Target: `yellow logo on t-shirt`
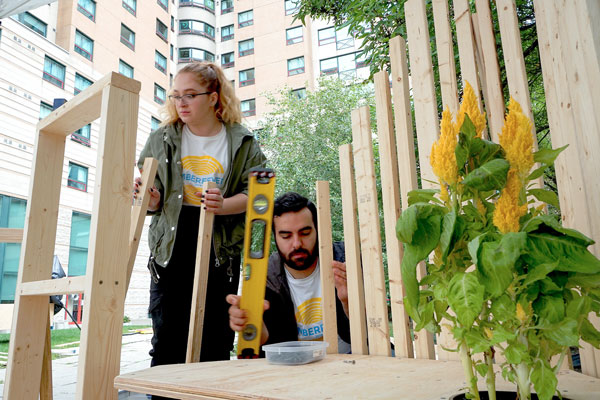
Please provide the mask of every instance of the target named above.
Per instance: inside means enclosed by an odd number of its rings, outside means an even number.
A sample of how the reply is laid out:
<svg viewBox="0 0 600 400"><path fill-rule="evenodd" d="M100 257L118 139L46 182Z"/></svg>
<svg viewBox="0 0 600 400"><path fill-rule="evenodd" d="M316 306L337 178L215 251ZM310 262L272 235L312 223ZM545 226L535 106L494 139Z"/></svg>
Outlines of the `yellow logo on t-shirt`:
<svg viewBox="0 0 600 400"><path fill-rule="evenodd" d="M200 197L194 193L201 192L203 183L210 181L214 182L220 186L224 178L224 169L220 162L213 157L209 156L189 156L182 159L184 191L184 203L201 206Z"/></svg>
<svg viewBox="0 0 600 400"><path fill-rule="evenodd" d="M322 299L318 297L307 300L298 307L298 311L296 313L296 317L298 332L298 340L323 340L323 328L322 305Z"/></svg>

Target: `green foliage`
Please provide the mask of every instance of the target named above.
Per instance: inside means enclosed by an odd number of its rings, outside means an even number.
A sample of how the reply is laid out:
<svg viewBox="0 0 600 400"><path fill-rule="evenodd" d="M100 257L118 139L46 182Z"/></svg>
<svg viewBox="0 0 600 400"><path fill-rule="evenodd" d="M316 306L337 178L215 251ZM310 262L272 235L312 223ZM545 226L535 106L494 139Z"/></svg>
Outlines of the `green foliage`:
<svg viewBox="0 0 600 400"><path fill-rule="evenodd" d="M307 90L305 99L300 99L291 95L288 88L266 95L272 110L265 115L258 138L268 159L271 168L275 169L277 175L276 196L291 190L313 199L315 198L315 181L320 180L330 181L330 192L332 216L332 231L334 240L341 240L343 236L339 159L339 146L352 142L351 111L359 106L375 104L372 85L350 84L336 79L322 78L318 82L318 90ZM376 121L373 114L372 121Z"/></svg>

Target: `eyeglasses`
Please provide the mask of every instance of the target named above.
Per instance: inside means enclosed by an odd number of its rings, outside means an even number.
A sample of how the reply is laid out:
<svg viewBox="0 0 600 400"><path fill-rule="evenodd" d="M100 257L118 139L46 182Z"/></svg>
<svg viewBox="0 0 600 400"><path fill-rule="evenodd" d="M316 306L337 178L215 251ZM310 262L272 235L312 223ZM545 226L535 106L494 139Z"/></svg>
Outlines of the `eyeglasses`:
<svg viewBox="0 0 600 400"><path fill-rule="evenodd" d="M214 92L202 92L204 93L189 94L185 94L180 96L170 95L168 96L169 100L174 101L182 101L185 103L187 103L194 99L197 96L203 95L207 95L212 93Z"/></svg>

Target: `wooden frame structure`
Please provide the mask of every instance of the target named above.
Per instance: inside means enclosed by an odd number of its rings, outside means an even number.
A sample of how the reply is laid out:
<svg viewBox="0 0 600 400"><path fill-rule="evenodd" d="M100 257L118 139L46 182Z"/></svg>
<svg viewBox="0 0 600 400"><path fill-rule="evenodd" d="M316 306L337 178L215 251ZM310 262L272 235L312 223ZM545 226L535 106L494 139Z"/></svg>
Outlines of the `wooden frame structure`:
<svg viewBox="0 0 600 400"><path fill-rule="evenodd" d="M85 293L87 310L83 320L76 397L80 399L117 399L117 392L113 387L113 378L119 374L124 303L130 272L130 251L136 251L148 200L144 199L134 207L135 224L122 223L132 217L131 193L135 151L140 83L113 72L101 79L38 123L34 157L18 277L8 362L4 390L4 398L38 399L42 375L46 328L48 321L48 295ZM63 176L65 141L68 134L100 117L96 180L90 234L87 275L50 280L57 225L60 189ZM146 172L145 181L153 179L157 164L150 162Z"/></svg>

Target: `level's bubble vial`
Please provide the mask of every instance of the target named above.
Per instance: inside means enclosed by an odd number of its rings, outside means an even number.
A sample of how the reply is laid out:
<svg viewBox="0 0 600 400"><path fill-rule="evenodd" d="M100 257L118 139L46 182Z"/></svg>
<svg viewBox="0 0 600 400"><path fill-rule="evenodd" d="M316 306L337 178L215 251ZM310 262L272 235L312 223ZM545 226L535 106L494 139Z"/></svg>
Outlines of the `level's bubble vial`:
<svg viewBox="0 0 600 400"><path fill-rule="evenodd" d="M242 332L243 339L247 341L251 341L252 340L256 337L257 333L257 328L252 324L247 324L244 328Z"/></svg>
<svg viewBox="0 0 600 400"><path fill-rule="evenodd" d="M269 201L268 200L264 195L260 194L254 198L252 205L256 213L260 214L264 214L268 209L269 205Z"/></svg>

